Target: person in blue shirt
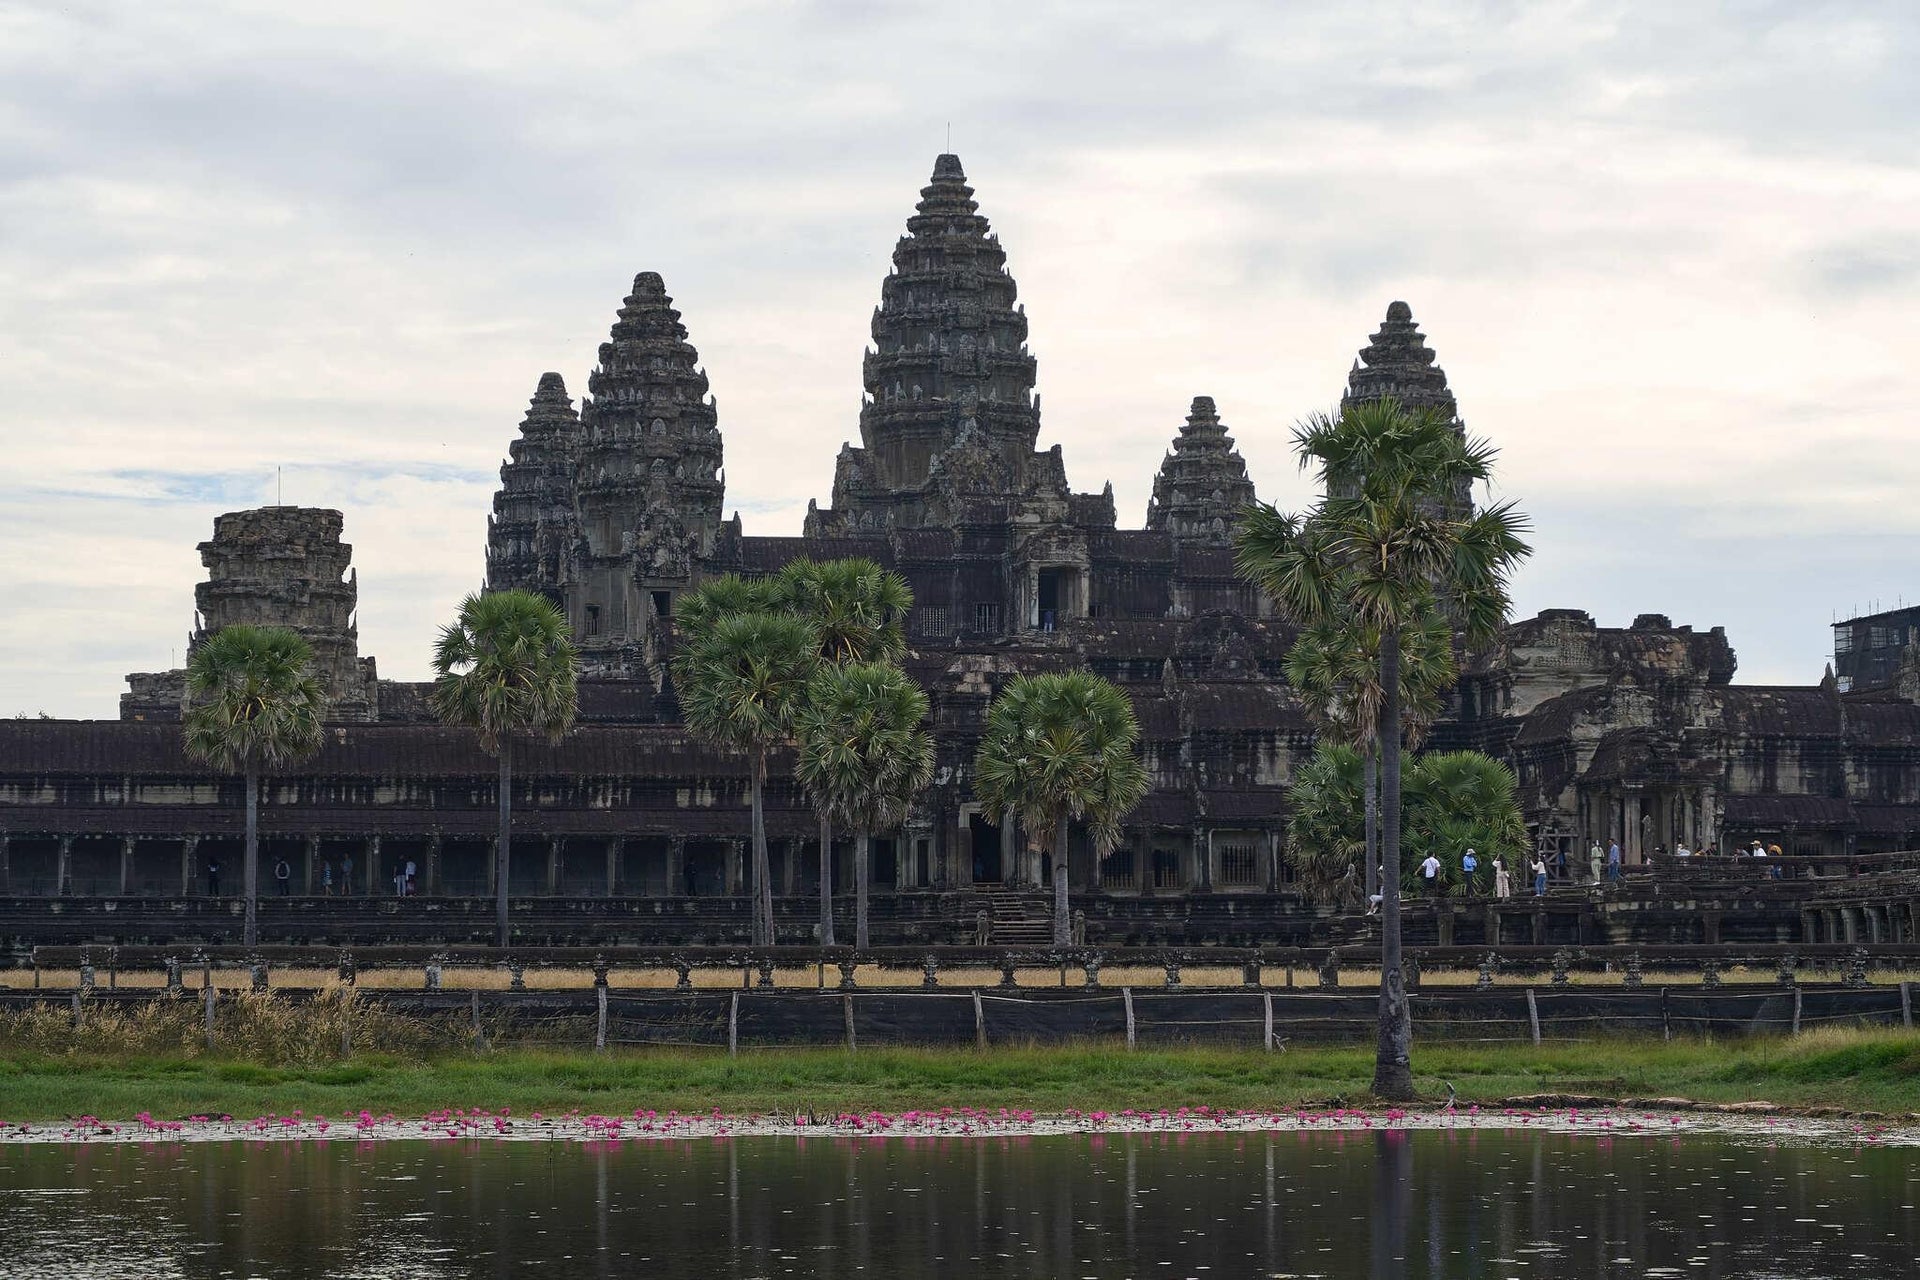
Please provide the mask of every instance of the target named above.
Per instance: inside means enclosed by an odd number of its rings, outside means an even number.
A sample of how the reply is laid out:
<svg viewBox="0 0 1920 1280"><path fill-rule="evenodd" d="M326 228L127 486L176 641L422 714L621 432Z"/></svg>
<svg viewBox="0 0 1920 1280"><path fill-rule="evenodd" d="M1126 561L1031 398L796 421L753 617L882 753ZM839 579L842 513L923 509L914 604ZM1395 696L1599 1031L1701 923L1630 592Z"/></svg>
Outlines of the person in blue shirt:
<svg viewBox="0 0 1920 1280"><path fill-rule="evenodd" d="M1615 841L1610 843L1607 855L1607 877L1610 882L1619 883L1622 873L1622 856L1619 844Z"/></svg>
<svg viewBox="0 0 1920 1280"><path fill-rule="evenodd" d="M1461 864L1466 894L1469 898L1475 896L1475 875L1478 865L1478 861L1474 850L1470 846L1464 853Z"/></svg>

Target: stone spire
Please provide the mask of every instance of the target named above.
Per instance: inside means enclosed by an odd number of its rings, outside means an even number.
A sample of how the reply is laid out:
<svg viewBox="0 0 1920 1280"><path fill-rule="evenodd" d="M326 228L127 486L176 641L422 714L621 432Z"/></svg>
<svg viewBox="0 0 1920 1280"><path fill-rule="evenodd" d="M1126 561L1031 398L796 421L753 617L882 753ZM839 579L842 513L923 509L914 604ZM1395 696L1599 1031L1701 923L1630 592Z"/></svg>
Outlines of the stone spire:
<svg viewBox="0 0 1920 1280"><path fill-rule="evenodd" d="M357 648L357 577L351 566L352 547L341 540L343 517L339 510L274 506L227 513L217 517L212 538L197 547L208 577L195 588L196 620L188 641L188 654L225 627L237 624L283 627L302 635L311 648L313 669L329 698L328 720L369 721L379 718L378 680L374 659L360 657ZM123 719L177 719L186 701L184 669L167 672L129 674L129 691L121 700Z"/></svg>
<svg viewBox="0 0 1920 1280"><path fill-rule="evenodd" d="M864 354L861 447L843 450L836 472L833 511L810 516L809 529L925 524L958 517L952 507L973 498L1049 498L1065 510L1067 494L1059 466L1034 453L1040 423L1035 360L1026 348L1027 322L1002 248L979 210L957 155L942 154L896 248L872 322L873 346Z"/></svg>
<svg viewBox="0 0 1920 1280"><path fill-rule="evenodd" d="M1351 369L1341 408L1391 398L1407 409L1433 409L1452 421L1458 433L1464 434L1464 425L1458 417L1457 406L1443 370L1437 365L1435 352L1428 348L1406 301L1391 302L1379 330L1375 332ZM1471 509L1471 486L1463 483L1455 498L1460 509Z"/></svg>
<svg viewBox="0 0 1920 1280"><path fill-rule="evenodd" d="M711 556L721 523L724 492L722 441L707 378L660 275L644 271L635 277L589 379L591 398L582 402L580 444L575 456L573 500L580 531L565 594L566 607L581 649L583 670L590 675L631 676L652 663L637 648L670 611L674 593L689 583L696 563Z"/></svg>
<svg viewBox="0 0 1920 1280"><path fill-rule="evenodd" d="M1222 546L1229 545L1242 509L1256 498L1243 460L1218 417L1214 400L1206 395L1193 398L1189 414L1156 476L1146 518L1146 529L1168 531L1176 540Z"/></svg>
<svg viewBox="0 0 1920 1280"><path fill-rule="evenodd" d="M544 592L559 600L559 590L568 579L569 560L578 536L572 489L574 459L581 444L581 424L559 373L542 374L517 438L509 444L510 459L500 467L500 488L495 494L487 547L487 585L490 590L520 589Z"/></svg>

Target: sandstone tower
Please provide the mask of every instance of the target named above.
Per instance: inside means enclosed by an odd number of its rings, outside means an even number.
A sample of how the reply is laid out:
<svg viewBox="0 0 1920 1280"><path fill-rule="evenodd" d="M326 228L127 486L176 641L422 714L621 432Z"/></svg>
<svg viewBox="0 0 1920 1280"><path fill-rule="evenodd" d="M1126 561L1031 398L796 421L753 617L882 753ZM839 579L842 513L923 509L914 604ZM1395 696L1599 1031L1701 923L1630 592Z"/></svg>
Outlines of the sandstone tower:
<svg viewBox="0 0 1920 1280"><path fill-rule="evenodd" d="M1179 541L1229 547L1242 509L1255 500L1255 490L1247 474L1245 463L1219 418L1213 398L1206 396L1194 397L1188 417L1156 476L1144 526L1149 530L1163 530Z"/></svg>
<svg viewBox="0 0 1920 1280"><path fill-rule="evenodd" d="M196 625L189 638L188 653L227 625L244 624L285 627L298 633L312 646L314 669L330 699L329 720L372 721L380 716L375 660L357 655L357 577L351 566L351 546L341 541L343 518L338 510L274 506L223 514L217 518L213 537L198 547L208 577L196 587ZM121 697L123 718L177 718L186 698L184 670L128 675L129 692Z"/></svg>

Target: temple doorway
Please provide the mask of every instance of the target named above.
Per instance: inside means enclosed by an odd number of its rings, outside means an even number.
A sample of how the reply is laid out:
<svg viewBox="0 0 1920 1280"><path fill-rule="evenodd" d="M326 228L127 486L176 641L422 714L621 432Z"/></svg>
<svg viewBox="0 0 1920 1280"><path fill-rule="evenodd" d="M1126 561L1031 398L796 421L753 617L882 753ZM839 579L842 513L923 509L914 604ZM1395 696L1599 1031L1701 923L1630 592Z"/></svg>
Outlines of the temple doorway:
<svg viewBox="0 0 1920 1280"><path fill-rule="evenodd" d="M979 812L969 814L969 829L972 854L972 882L978 884L1004 882L1004 866L1000 826L989 821Z"/></svg>

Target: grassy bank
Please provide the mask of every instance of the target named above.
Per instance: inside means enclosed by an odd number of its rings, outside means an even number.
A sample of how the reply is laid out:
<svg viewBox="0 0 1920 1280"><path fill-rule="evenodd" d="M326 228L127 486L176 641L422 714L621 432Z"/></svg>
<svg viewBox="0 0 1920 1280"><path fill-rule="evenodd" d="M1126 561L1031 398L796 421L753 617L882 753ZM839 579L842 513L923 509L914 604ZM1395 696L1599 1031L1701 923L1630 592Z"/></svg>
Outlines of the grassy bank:
<svg viewBox="0 0 1920 1280"><path fill-rule="evenodd" d="M367 1053L345 1061L263 1063L227 1057L111 1052L67 1053L0 1045L0 1121L48 1120L84 1115L124 1119L145 1111L158 1118L229 1114L391 1112L403 1118L446 1107L512 1107L515 1112L630 1111L637 1107L738 1113L962 1106L1062 1111L1206 1104L1231 1109L1366 1097L1372 1054L1363 1048L1303 1047L1280 1055L1238 1050L1127 1050L1109 1045L993 1050L756 1051L734 1059L710 1051L617 1051L604 1054L509 1050L485 1055L435 1050L415 1059ZM1416 1070L1422 1092L1442 1097L1450 1080L1464 1099L1478 1101L1549 1092L1629 1097L1676 1096L1715 1102L1763 1099L1784 1105L1821 1105L1893 1113L1920 1111L1920 1034L1829 1030L1796 1038L1725 1042L1612 1039L1537 1048L1436 1045L1416 1050Z"/></svg>

